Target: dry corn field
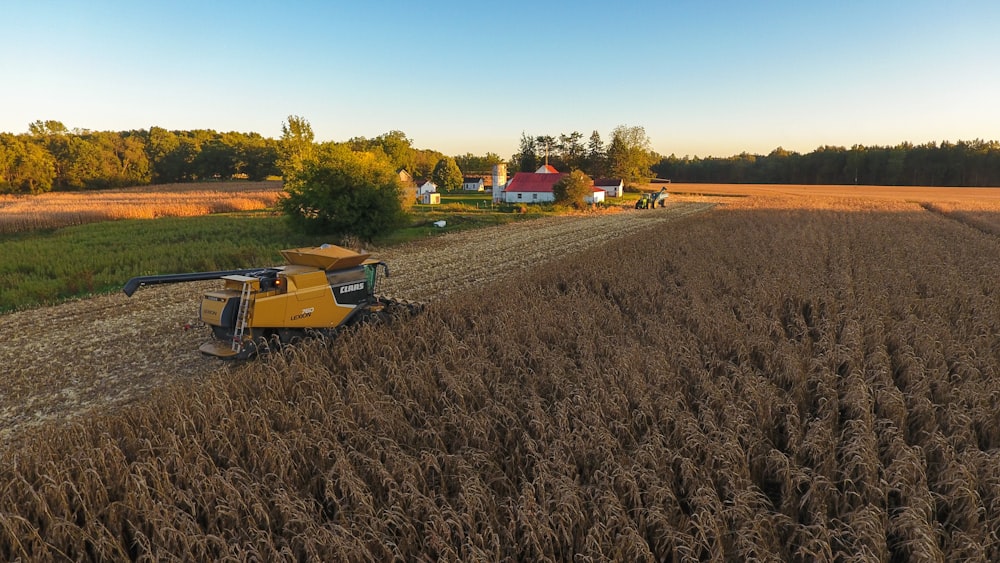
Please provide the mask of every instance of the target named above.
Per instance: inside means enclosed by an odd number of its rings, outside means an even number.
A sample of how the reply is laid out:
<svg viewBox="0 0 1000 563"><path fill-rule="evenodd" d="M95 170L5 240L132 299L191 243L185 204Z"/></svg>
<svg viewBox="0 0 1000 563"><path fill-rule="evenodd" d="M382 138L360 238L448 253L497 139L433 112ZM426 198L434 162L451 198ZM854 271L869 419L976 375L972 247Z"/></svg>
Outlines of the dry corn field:
<svg viewBox="0 0 1000 563"><path fill-rule="evenodd" d="M159 217L189 217L214 213L261 210L273 207L282 194L282 181L263 181L259 182L208 182L181 184L169 184L110 190L59 192L28 196L0 195L0 234L59 228L102 221L126 219L151 219Z"/></svg>
<svg viewBox="0 0 1000 563"><path fill-rule="evenodd" d="M260 560L859 561L1000 561L1000 315L996 278L1000 268L1000 238L982 225L999 224L1000 206L965 209L961 202L757 196L730 200L705 213L678 216L699 203L607 216L633 222L601 238L577 225L599 219L553 220L569 250L544 255L542 222L518 242L504 237L520 224L487 232L476 252L460 238L443 238L385 257L394 268L394 294L419 293L431 303L421 315L348 331L333 342L315 341L259 361L206 375L168 358L139 360L182 372L147 375L152 390L115 409L95 408L64 423L20 423L0 455L0 559ZM151 343L146 332L126 335L130 347L116 352L135 361ZM138 304L108 300L94 305L113 322ZM45 347L34 351L40 379L61 369ZM150 294L167 311L185 299ZM51 378L33 390L44 394L59 380ZM449 248L466 256L449 262ZM29 396L32 378L19 379ZM543 252L525 263L514 257Z"/></svg>

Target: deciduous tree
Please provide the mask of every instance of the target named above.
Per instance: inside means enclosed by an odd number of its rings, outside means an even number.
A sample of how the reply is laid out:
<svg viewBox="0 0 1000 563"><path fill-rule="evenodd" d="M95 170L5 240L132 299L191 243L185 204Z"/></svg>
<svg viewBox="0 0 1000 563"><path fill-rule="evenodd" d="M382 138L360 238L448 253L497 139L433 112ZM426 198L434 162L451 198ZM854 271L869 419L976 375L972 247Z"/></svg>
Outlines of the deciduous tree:
<svg viewBox="0 0 1000 563"><path fill-rule="evenodd" d="M355 152L345 145L324 145L315 159L305 161L301 169L286 179L286 197L280 205L293 226L305 232L315 234L352 235L368 240L399 227L405 217L401 202L403 190L392 163L383 153Z"/></svg>
<svg viewBox="0 0 1000 563"><path fill-rule="evenodd" d="M314 134L310 124L306 119L299 116L290 115L286 122L282 124L282 135L279 147L279 156L278 167L286 177L302 169L304 163L312 156L314 149Z"/></svg>
<svg viewBox="0 0 1000 563"><path fill-rule="evenodd" d="M504 162L496 153L488 152L485 156L481 156L470 153L463 155L454 157L457 165L464 173L488 173L492 171L493 165Z"/></svg>
<svg viewBox="0 0 1000 563"><path fill-rule="evenodd" d="M579 170L573 170L557 182L553 187L553 192L556 202L565 205L570 205L578 209L585 208L586 204L585 198L593 193L593 180L583 172Z"/></svg>
<svg viewBox="0 0 1000 563"><path fill-rule="evenodd" d="M51 190L56 174L54 157L44 148L26 136L17 136L9 134L0 134L0 191L10 193L38 194Z"/></svg>
<svg viewBox="0 0 1000 563"><path fill-rule="evenodd" d="M463 181L463 174L452 157L444 157L438 161L431 175L431 181L436 184L440 192L448 192L457 190L461 188Z"/></svg>
<svg viewBox="0 0 1000 563"><path fill-rule="evenodd" d="M644 182L653 175L650 168L657 160L656 156L651 149L651 143L643 127L620 125L613 130L607 153L609 171L613 176L622 178L627 183L635 184Z"/></svg>

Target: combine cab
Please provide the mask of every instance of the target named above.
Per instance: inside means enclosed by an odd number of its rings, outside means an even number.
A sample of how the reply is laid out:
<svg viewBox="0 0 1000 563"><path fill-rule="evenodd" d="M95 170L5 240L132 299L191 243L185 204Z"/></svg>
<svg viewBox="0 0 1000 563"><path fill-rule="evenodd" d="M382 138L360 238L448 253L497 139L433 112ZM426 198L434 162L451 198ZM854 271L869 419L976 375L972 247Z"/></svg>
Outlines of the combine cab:
<svg viewBox="0 0 1000 563"><path fill-rule="evenodd" d="M387 314L400 308L413 310L415 306L376 296L381 275L388 277L388 269L385 263L370 258L369 254L356 252L334 245L285 250L281 252L288 264L280 267L139 277L129 280L123 289L130 297L140 286L217 279L223 280L223 287L204 294L201 299L200 319L212 328L213 338L199 347L203 353L227 359L242 359L253 355L262 342L288 343L314 332L328 331L380 314Z"/></svg>

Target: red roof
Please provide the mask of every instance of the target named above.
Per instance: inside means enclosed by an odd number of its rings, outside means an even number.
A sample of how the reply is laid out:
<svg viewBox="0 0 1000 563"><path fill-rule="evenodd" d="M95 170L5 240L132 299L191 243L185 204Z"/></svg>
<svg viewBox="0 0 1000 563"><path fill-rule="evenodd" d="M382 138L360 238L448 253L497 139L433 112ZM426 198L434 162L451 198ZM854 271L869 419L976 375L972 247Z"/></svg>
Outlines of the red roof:
<svg viewBox="0 0 1000 563"><path fill-rule="evenodd" d="M552 193L554 184L567 175L562 173L540 173L518 172L508 184L505 190L507 192L543 192Z"/></svg>
<svg viewBox="0 0 1000 563"><path fill-rule="evenodd" d="M555 174L560 173L553 166L546 163L535 172L538 173L550 173Z"/></svg>

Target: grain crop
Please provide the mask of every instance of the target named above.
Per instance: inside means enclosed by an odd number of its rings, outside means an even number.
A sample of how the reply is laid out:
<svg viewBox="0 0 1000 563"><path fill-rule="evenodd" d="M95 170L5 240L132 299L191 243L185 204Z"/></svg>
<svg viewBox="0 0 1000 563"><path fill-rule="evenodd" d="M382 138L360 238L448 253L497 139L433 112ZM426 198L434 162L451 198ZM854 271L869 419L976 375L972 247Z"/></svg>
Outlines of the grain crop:
<svg viewBox="0 0 1000 563"><path fill-rule="evenodd" d="M431 302L422 314L345 332L333 341L316 340L203 380L156 389L148 399L21 438L0 454L0 559L438 560L1000 561L1000 380L1000 307L994 276L1000 267L1000 238L917 202L842 199L804 202L783 198L732 203L680 221L660 221L551 261L494 278L484 277Z"/></svg>
<svg viewBox="0 0 1000 563"><path fill-rule="evenodd" d="M102 221L126 219L151 219L159 217L186 217L228 212L261 210L273 207L282 195L282 184L279 180L258 182L206 182L186 184L169 184L131 188L72 192L57 192L28 196L0 195L0 234L4 234L58 228Z"/></svg>

